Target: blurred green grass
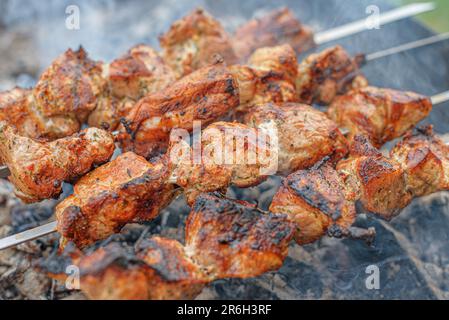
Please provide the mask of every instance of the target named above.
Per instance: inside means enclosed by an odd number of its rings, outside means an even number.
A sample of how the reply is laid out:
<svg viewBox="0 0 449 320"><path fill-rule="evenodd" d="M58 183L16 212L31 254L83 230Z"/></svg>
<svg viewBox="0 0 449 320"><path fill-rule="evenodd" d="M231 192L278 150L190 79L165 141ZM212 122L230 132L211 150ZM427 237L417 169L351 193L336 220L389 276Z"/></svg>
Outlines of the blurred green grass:
<svg viewBox="0 0 449 320"><path fill-rule="evenodd" d="M432 29L438 32L449 32L449 0L389 0L397 5L401 5L420 2L425 2L429 1L433 2L437 4L437 9L432 12L426 13L419 16L418 19L419 19Z"/></svg>

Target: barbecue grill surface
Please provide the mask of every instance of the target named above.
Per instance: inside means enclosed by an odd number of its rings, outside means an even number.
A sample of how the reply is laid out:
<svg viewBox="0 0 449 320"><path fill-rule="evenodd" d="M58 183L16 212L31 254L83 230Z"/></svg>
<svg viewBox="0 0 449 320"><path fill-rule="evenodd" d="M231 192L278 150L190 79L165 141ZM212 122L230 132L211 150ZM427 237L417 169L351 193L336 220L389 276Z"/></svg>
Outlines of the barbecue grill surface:
<svg viewBox="0 0 449 320"><path fill-rule="evenodd" d="M310 298L339 299L449 299L449 193L445 192L416 200L391 224L362 215L359 226L374 226L377 231L377 240L371 248L362 242L347 240L323 239L314 244L301 247L292 244L289 257L280 271L249 280L218 280L204 290L200 298L241 299L306 299ZM366 6L376 3L382 10L391 8L382 1L325 0L275 1L270 2L232 0L220 1L165 1L133 0L125 2L117 1L80 1L81 15L81 30L69 31L64 28L64 8L79 1L52 1L41 9L36 1L24 1L1 1L0 10L0 89L6 89L15 84L33 84L33 79L60 53L70 46L75 48L81 43L93 58L109 60L118 56L137 43L144 42L157 47L157 36L168 28L171 23L199 5L221 20L227 29L231 30L252 16L283 5L287 6L304 22L319 30L324 30L364 17ZM430 95L449 89L449 44L447 42L369 63L363 70L372 85L411 90ZM337 41L352 53L373 52L432 35L430 31L414 20L409 19ZM5 195L8 191L3 183L0 187L0 195L4 201L0 213L0 222L12 224L13 231L32 226L49 217L53 202L27 207L9 201ZM137 231L162 232L182 239L182 232L188 209L183 200L178 200L158 219L147 227L137 227ZM258 187L245 190L230 189L230 196L257 202L266 210L279 184L279 178L273 178ZM449 134L449 104L436 107L426 122L434 125L438 133ZM367 266L376 264L380 270L380 290L368 290L365 285ZM0 278L10 269L1 266L4 258L0 255ZM9 297L14 298L14 290L4 283L0 285L0 290L12 290ZM12 209L12 222L7 219ZM9 276L2 281L11 280Z"/></svg>

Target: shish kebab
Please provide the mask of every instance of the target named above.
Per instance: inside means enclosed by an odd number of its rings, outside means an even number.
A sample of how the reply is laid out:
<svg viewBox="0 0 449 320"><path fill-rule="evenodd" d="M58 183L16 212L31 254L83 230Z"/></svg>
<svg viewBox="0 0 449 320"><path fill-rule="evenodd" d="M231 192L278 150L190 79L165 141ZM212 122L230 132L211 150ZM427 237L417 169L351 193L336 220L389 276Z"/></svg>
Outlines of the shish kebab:
<svg viewBox="0 0 449 320"><path fill-rule="evenodd" d="M60 184L60 180L59 182L56 183ZM58 181L58 179L54 180L57 181ZM87 167L86 170L88 170ZM70 180L70 179L69 178L69 180ZM59 187L60 187L60 186L59 185Z"/></svg>
<svg viewBox="0 0 449 320"><path fill-rule="evenodd" d="M9 179L16 186L16 193L24 202L33 202L56 197L62 192L62 181L72 182L89 171L94 166L108 161L114 152L115 147L112 135L101 129L89 128L78 134L48 143L40 142L21 136L9 126L1 122L0 143L0 158L9 166L9 170L12 174ZM350 138L362 133L368 136L371 142L377 147L400 136L427 116L432 109L432 99L412 93L405 93L389 89L367 87L352 91L336 99L328 111L328 115L335 123L326 119L325 114L318 111L312 113L308 108L298 107L297 113L304 112L299 134L301 144L301 135L310 132L309 143L315 143L317 138L337 140L333 149L323 146L309 154L309 162L295 160L303 168L311 165L324 156L338 149L344 150L340 131L336 130L338 125L350 130L346 133ZM162 92L161 96L190 117L181 117L176 123L171 114L166 121L154 128L146 124L140 147L125 151L132 151L140 155L148 155L147 150L153 150L154 143L168 145L171 128L183 128L190 131L194 120L201 119L203 124L208 124L207 119L215 119L216 110L231 110L238 105L239 98L237 89L229 73L223 73L221 67L202 68L188 76L186 82L182 80ZM189 81L198 76L202 80L204 74L209 74L213 70L218 76L211 81ZM312 125L305 123L305 117L311 113L311 119L323 119L321 125L317 123ZM433 102L439 103L447 99L449 93L434 96ZM155 124L151 120L155 115L166 116L168 112L150 113L143 116L150 118L149 124ZM194 100L187 102L179 92L200 98L201 102ZM281 116L274 112L263 115L268 119L278 121ZM281 174L292 170L286 161L280 168ZM213 116L209 116L203 112L195 116L194 112L203 108ZM301 153L306 144L297 146L293 151ZM283 134L285 124L279 123L279 132ZM296 114L292 123L299 123ZM295 140L290 144L295 147ZM315 138L311 130L315 130Z"/></svg>
<svg viewBox="0 0 449 320"><path fill-rule="evenodd" d="M1 158L11 167L13 173L11 180L16 186L18 196L27 202L33 202L57 196L62 190L61 185L63 181L72 181L90 170L93 165L97 165L109 160L114 150L114 143L111 135L99 129L91 128L80 134L50 143L36 142L29 138L22 137L3 123L0 139ZM130 136L131 149L124 151L133 151L140 155L148 156L154 149L155 142L161 152L165 151L160 145L167 146L171 128L183 128L191 131L193 120L201 120L205 125L219 117L215 115L223 110L224 114L234 109L239 103L239 91L230 73L220 65L201 69L180 80L159 94L148 96L142 105L137 105L137 115L147 122L134 138L126 130L126 135ZM379 147L388 141L401 136L404 132L426 117L432 108L431 101L425 97L410 93L402 93L398 91L367 87L352 91L336 99L329 109L329 115L339 125L348 129L350 137L362 133L368 135L375 146ZM173 110L169 112L165 109L165 105L177 106L178 113L184 113L184 117L174 117ZM442 102L448 93L434 97L437 103ZM294 57L293 52L284 47L280 47L281 54L285 51ZM88 140L82 140L87 132L91 133ZM184 100L185 95L199 98ZM262 91L260 99L265 99L266 91ZM88 154L82 151L83 147L89 150ZM81 167L78 163L81 157L83 161ZM160 119L155 127L155 119ZM267 49L258 49L263 53ZM195 114L199 110L207 111ZM140 124L133 118L134 124ZM78 166L83 169L74 170ZM311 161L318 160L312 157Z"/></svg>
<svg viewBox="0 0 449 320"><path fill-rule="evenodd" d="M131 152L124 153L116 159L96 169L84 177L75 185L74 194L61 202L56 208L58 224L57 230L62 234L62 246L69 239L81 247L114 233L131 221L143 221L154 218L162 207L168 204L176 192L170 177L175 177L175 184L182 187L190 205L200 193L225 189L230 183L242 187L247 187L260 183L266 176L258 174L261 164L229 166L218 165L208 162L203 165L193 166L190 160L173 165L172 160L180 158L170 152L158 160L151 163ZM246 121L250 126L234 123L214 123L205 130L223 130L230 127L237 129L239 136L255 128L257 123L274 120L269 115L278 114L277 121L284 122L284 127L280 129L279 169L286 173L309 166L309 155L301 144L308 143L309 137L316 135L323 121L328 121L324 115L320 116L320 112L308 106L289 103L282 106L268 105L260 106L252 113L246 115ZM382 175L387 175L388 187L405 188L407 184L391 183L396 180L404 180L405 175L400 166L381 156L365 136L355 136L352 150L358 150L357 157L362 157L362 152L369 152L361 167L356 166L347 176L353 179L360 176L360 183L348 183L354 190L357 186L361 191L353 193L353 198L362 201L367 209L380 215L385 218L391 218L395 213L395 207L399 202L389 202L393 207L383 207L381 201L373 200L378 191L389 190L383 184ZM343 158L345 154L332 147L336 142L318 138L308 147L309 154L316 144L331 146L327 153L311 153L321 157L332 156L334 163ZM37 236L35 230L20 235L10 237L1 241L5 248ZM428 149L433 151L433 144L440 150L443 143L428 132L429 140L432 144ZM329 123L329 132L322 137L331 137L340 134L335 124ZM302 138L298 136L298 127L305 125L315 124L318 128L310 128L302 133ZM55 230L55 222L37 231L44 233ZM447 150L438 152L438 159L447 155ZM362 145L357 137L365 138ZM208 142L204 141L202 145L207 147ZM265 154L256 148L258 154ZM368 183L365 194L363 188ZM291 123L294 118L299 122ZM412 196L404 199L411 200Z"/></svg>
<svg viewBox="0 0 449 320"><path fill-rule="evenodd" d="M376 53L368 55L367 60L373 59L370 57L383 57L387 55L396 53L441 41L448 38L449 34L442 34L444 35L439 35L425 39L420 40ZM128 85L126 87L118 75L117 77L112 77L112 79L117 79L112 82L116 88L121 88L115 91L127 91L129 95L138 95L138 93L129 94L129 92L137 92L135 81L145 81L143 80L139 80L132 77L127 81ZM246 85L247 87L246 91L253 92L251 94L245 93L242 96L246 97L241 99L241 103L248 105L249 102L257 103L269 101L276 101L277 97L269 97L268 99L263 97L259 98L259 97L254 98L254 90L251 91L251 86ZM134 64L128 61L132 59L132 55L135 54L140 57L147 55L147 58L151 60L151 57L153 52L141 46L138 46L130 51L129 56L124 56L125 65ZM319 61L321 56L325 56L329 57L328 52L337 53L337 56L341 54L337 52L342 52L343 56L345 55L343 50L337 46L336 48L330 49L318 55L317 61ZM110 69L117 70L112 74L120 74L118 65L122 64L124 63L120 59L111 64L116 67ZM0 167L0 177L7 177L10 173L7 167ZM320 93L327 90L320 90L318 86L308 92L315 92ZM321 72L326 73L327 67L329 67L323 62ZM284 58L281 52L275 51L273 56L279 55L280 58ZM342 64L347 63L349 57L340 59ZM280 97L277 102L281 102L289 98ZM166 69L162 64L159 70L164 70ZM243 67L232 67L237 71ZM160 87L157 83L153 88L160 88L162 85ZM325 87L329 88L328 84L321 84ZM260 58L255 58L254 61L260 61ZM315 71L318 70L315 61ZM106 118L97 115L96 118ZM346 70L351 73L355 70ZM101 107L100 110L94 111L100 113L101 113ZM239 81L245 85L245 81ZM336 83L335 77L331 76ZM327 72L328 74L333 75L333 73ZM341 69L335 67L333 68L341 70ZM269 65L273 66L273 62ZM342 76L346 78L346 74ZM145 79L145 75L141 77ZM241 89L245 88L241 85ZM269 53L273 54L273 51ZM332 60L336 57L330 59ZM142 72L140 71L136 73Z"/></svg>
<svg viewBox="0 0 449 320"><path fill-rule="evenodd" d="M127 113L137 99L148 93L157 92L177 78L175 74L162 59L170 60L170 55L177 61L182 61L189 65L201 58L205 60L201 63L208 64L210 60L208 53L220 53L225 56L222 50L232 50L232 46L227 39L230 38L225 32L220 23L200 10L196 10L191 14L175 24L161 39L165 52L163 58L154 50L146 46L135 46L124 56L108 65L90 60L84 50L74 51L69 50L58 58L43 74L34 89L28 90L17 88L2 94L0 98L2 110L11 109L0 113L0 119L15 125L21 134L28 137L51 140L67 136L79 131L81 124L87 121L90 126L106 126L113 130L121 116ZM286 33L283 42L289 42L292 35L290 28L285 28L284 23L298 25L297 32L301 33L302 27L290 11L283 8L281 17L276 13L268 15L268 23L265 27L268 34L275 29ZM403 7L380 15L380 23L387 23L436 8L431 2ZM348 28L354 32L364 31L363 19ZM186 50L192 42L199 41L195 46L198 50L194 52ZM201 29L203 25L208 26L208 33ZM178 35L179 28L187 32Z"/></svg>
<svg viewBox="0 0 449 320"><path fill-rule="evenodd" d="M326 31L313 34L312 29L302 24L287 7L273 10L259 18L251 20L238 28L233 36L228 34L220 23L202 9L197 9L186 16L174 22L168 31L159 38L164 57L178 76L178 78L206 65L213 54L220 54L229 65L244 61L258 48L287 44L291 45L298 54L302 53L316 46L367 30L366 19L362 19L358 21ZM390 23L414 15L435 9L435 5L431 3L422 3L406 6L380 14L378 18L379 25Z"/></svg>
<svg viewBox="0 0 449 320"><path fill-rule="evenodd" d="M276 45L290 44L299 55L317 46L368 30L367 29L367 19L362 19L330 30L318 32L314 34L312 28L302 24L288 8L282 8L273 10L259 18L252 19L237 29L233 37L234 49L238 57L243 60L249 57L257 48ZM414 6L406 6L386 12L380 14L378 22L380 26L405 18L418 13L435 9L435 4L431 3L421 3Z"/></svg>
<svg viewBox="0 0 449 320"><path fill-rule="evenodd" d="M327 234L334 237L369 237L374 235L374 229L365 230L352 227L355 217L355 198L360 198L364 204L383 207L385 198L389 210L393 212L409 203L412 198L449 188L449 149L440 139L433 135L431 127L419 129L416 134L410 133L391 151L390 158L384 156L369 144L363 136L357 136L353 141L350 158L341 162L335 170L325 159L308 170L300 170L287 177L274 197L268 213L261 211L253 204L226 198L216 193L200 193L195 199L186 223L185 246L175 240L157 236L143 239L133 247L114 243L98 248L88 249L85 254L69 245L58 262L44 263L43 268L51 276L59 280L67 276L62 272L67 264L74 264L80 267L81 289L90 299L190 299L199 294L206 284L218 279L255 277L267 272L279 269L287 256L289 243L293 238L300 245L313 242ZM359 172L356 176L347 173L354 169ZM381 172L375 171L380 167L385 168ZM347 185L347 179L353 180Z"/></svg>
<svg viewBox="0 0 449 320"><path fill-rule="evenodd" d="M3 93L0 98L2 104L0 118L16 126L20 133L27 137L51 140L69 135L78 131L83 122L87 121L90 126L105 127L113 130L117 125L121 117L129 112L136 100L149 93L157 92L175 79L174 73L157 53L149 47L141 45L133 48L125 55L109 64L104 64L90 60L82 49L76 52L69 50L58 58L44 73L33 90L16 89ZM197 34L202 24L214 26L217 34L225 33L220 24L201 10L197 10L178 22L162 37L176 48L179 44L177 33L172 30L191 28L190 32L186 33L196 40L201 37ZM287 42L292 33L285 28L284 24L300 24L288 9L282 9L263 17L266 34L276 29L287 34L281 42ZM424 7L420 5L398 9L392 16L401 17ZM328 58L341 56L341 64L349 63L343 59L349 59L342 50L337 50ZM176 61L184 59L186 54L183 50L174 50L178 56L174 57ZM204 53L199 50L194 55L205 56L208 51ZM310 93L309 83L301 81ZM78 94L76 100L71 96L74 91ZM197 25L190 22L199 20L203 22ZM280 39L274 39L272 45L278 43ZM217 46L216 50L218 53L223 46ZM352 65L346 72L353 72ZM167 51L170 46L164 46ZM273 39L270 35L266 39ZM213 44L207 47L214 48Z"/></svg>

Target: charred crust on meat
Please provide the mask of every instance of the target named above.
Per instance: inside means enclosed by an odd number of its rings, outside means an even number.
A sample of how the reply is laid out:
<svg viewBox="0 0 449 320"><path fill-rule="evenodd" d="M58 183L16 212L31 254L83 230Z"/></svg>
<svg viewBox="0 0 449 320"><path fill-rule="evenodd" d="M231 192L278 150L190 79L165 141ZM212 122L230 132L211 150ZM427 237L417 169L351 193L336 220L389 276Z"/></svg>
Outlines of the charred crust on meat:
<svg viewBox="0 0 449 320"><path fill-rule="evenodd" d="M365 135L355 135L353 139L353 141L351 145L350 150L351 155L360 156L365 156L382 157L382 153L377 149L373 146L369 138Z"/></svg>
<svg viewBox="0 0 449 320"><path fill-rule="evenodd" d="M328 168L329 164L325 161L321 161L316 166L311 169L298 171L291 175L284 181L284 185L291 189L298 196L306 202L310 206L319 210L331 218L335 221L342 216L342 211L345 205L345 200L344 195L341 190L339 190L335 183L329 180L331 178L331 174L325 172L334 169Z"/></svg>
<svg viewBox="0 0 449 320"><path fill-rule="evenodd" d="M254 206L246 203L233 201L217 193L209 193L198 196L193 206L193 212L202 216L205 221L221 220L223 228L221 234L217 239L217 243L235 246L249 236L249 231L254 232L269 232L271 237L252 244L253 250L260 250L264 247L269 246L277 246L279 243L292 236L293 230L285 215L274 215L270 213L262 211ZM203 234L203 230L200 230L200 238L206 238L208 234Z"/></svg>
<svg viewBox="0 0 449 320"><path fill-rule="evenodd" d="M398 170L390 163L390 162L381 158L373 158L369 157L361 161L359 165L359 175L362 180L364 184L368 184L369 182L378 178L386 174L392 173Z"/></svg>
<svg viewBox="0 0 449 320"><path fill-rule="evenodd" d="M78 238L82 239L83 235L86 231L87 227L87 223L83 218L83 214L80 207L76 206L70 206L65 208L63 212L62 219L58 225L58 231L65 237L71 239L78 239Z"/></svg>
<svg viewBox="0 0 449 320"><path fill-rule="evenodd" d="M128 119L122 117L120 120L120 121L125 129L127 134L129 134L132 138L134 141L135 137L135 133L132 128L133 123L131 122L133 121L127 120Z"/></svg>
<svg viewBox="0 0 449 320"><path fill-rule="evenodd" d="M140 266L144 264L141 260L136 257L131 247L126 246L118 243L111 243L100 249L105 251L102 259L95 259L93 263L89 264L82 264L80 270L80 276L93 275L98 275L105 271L109 266L115 265L126 269L130 269L134 267ZM87 256L89 256L89 250L87 250Z"/></svg>
<svg viewBox="0 0 449 320"><path fill-rule="evenodd" d="M226 86L225 91L228 95L229 94L233 96L236 95L237 92L234 81L232 78L228 78L227 80L226 78Z"/></svg>

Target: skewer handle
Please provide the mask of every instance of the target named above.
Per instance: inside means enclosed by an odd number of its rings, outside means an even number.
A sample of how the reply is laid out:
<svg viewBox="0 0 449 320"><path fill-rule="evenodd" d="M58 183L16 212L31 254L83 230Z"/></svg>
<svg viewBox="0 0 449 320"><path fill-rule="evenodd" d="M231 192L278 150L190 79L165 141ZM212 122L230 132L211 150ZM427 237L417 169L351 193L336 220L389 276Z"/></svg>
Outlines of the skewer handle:
<svg viewBox="0 0 449 320"><path fill-rule="evenodd" d="M17 234L1 239L0 240L0 250L2 250L13 247L25 242L30 241L35 239L52 233L58 231L56 230L57 222L55 221Z"/></svg>

